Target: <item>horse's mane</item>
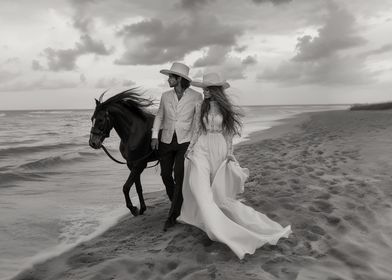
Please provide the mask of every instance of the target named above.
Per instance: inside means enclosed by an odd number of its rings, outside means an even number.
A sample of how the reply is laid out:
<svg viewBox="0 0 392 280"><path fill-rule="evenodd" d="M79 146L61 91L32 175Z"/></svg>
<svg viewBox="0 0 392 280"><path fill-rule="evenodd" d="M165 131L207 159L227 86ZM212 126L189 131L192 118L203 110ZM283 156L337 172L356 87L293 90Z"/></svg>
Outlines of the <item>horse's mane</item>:
<svg viewBox="0 0 392 280"><path fill-rule="evenodd" d="M115 95L111 97L99 105L105 107L112 105L119 104L135 113L144 119L146 119L148 115L152 115L148 111L147 113L146 108L154 104L154 101L148 98L142 97L141 93L137 92L137 88L131 88Z"/></svg>

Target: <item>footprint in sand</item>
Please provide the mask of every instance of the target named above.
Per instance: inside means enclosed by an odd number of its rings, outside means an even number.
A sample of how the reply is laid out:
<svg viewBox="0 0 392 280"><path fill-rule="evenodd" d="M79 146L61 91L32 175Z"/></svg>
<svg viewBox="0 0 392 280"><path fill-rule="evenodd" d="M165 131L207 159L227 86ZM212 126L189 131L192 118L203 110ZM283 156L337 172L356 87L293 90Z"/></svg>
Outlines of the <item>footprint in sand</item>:
<svg viewBox="0 0 392 280"><path fill-rule="evenodd" d="M312 203L314 205L309 206L309 208L308 209L313 212L317 212L330 213L333 211L333 208L331 204L325 201L321 200L317 200Z"/></svg>
<svg viewBox="0 0 392 280"><path fill-rule="evenodd" d="M324 229L319 226L315 225L311 226L310 226L309 230L313 233L323 236L326 233Z"/></svg>
<svg viewBox="0 0 392 280"><path fill-rule="evenodd" d="M295 184L299 184L300 180L295 178L293 178L289 180L291 184L292 183Z"/></svg>
<svg viewBox="0 0 392 280"><path fill-rule="evenodd" d="M341 192L340 188L338 187L332 186L328 188L329 192L336 195L336 194L340 194ZM334 182L330 182L331 185L335 185L336 183Z"/></svg>
<svg viewBox="0 0 392 280"><path fill-rule="evenodd" d="M323 193L315 197L317 199L327 200L330 199L331 195L328 193Z"/></svg>
<svg viewBox="0 0 392 280"><path fill-rule="evenodd" d="M309 166L307 166L305 167L307 172L313 172L314 170L315 169Z"/></svg>
<svg viewBox="0 0 392 280"><path fill-rule="evenodd" d="M330 225L334 225L334 226L338 225L341 221L342 220L338 217L331 215L330 216L326 216L327 221Z"/></svg>
<svg viewBox="0 0 392 280"><path fill-rule="evenodd" d="M368 232L368 228L360 221L358 217L351 215L346 215L342 218L351 224L353 226L354 226L364 232Z"/></svg>

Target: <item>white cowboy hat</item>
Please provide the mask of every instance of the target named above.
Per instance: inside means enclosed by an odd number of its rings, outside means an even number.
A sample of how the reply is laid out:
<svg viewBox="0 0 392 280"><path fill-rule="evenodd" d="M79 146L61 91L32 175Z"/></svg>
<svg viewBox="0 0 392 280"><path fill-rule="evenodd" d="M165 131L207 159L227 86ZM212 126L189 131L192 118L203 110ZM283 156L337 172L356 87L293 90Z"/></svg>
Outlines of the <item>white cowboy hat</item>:
<svg viewBox="0 0 392 280"><path fill-rule="evenodd" d="M189 70L190 70L188 66L182 63L176 62L175 61L172 65L170 70L166 69L161 70L160 73L164 74L165 75L174 74L184 78L188 80L188 81L192 81L190 77L188 76L189 74Z"/></svg>
<svg viewBox="0 0 392 280"><path fill-rule="evenodd" d="M196 87L207 88L205 87L214 86L221 86L225 89L229 88L230 86L230 84L225 80L217 73L208 73L203 75L203 80L201 81L192 81L191 84L192 85Z"/></svg>

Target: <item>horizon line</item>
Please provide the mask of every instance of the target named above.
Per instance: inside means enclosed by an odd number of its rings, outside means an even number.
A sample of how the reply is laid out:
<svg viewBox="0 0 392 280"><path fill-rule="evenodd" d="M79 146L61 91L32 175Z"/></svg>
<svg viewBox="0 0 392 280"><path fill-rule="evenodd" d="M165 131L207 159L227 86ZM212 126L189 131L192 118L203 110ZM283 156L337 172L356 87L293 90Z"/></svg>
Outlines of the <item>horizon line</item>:
<svg viewBox="0 0 392 280"><path fill-rule="evenodd" d="M283 106L330 106L345 105L349 106L355 104L353 103L315 103L313 104L273 104L253 105L237 105L240 107L264 107L268 106L272 107ZM94 108L40 108L42 109L36 108L28 108L24 109L0 109L0 111L4 112L5 111L64 111L75 110L73 111L80 110L94 110ZM363 104L361 103L356 103L359 104ZM369 104L367 103L362 103L365 104Z"/></svg>

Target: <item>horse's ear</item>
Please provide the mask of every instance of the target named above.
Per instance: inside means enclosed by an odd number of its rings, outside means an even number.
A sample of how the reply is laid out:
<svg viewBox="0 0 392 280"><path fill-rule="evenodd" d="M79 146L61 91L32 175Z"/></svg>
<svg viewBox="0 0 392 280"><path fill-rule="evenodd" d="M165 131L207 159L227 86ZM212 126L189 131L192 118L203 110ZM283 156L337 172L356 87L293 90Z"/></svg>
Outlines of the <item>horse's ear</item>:
<svg viewBox="0 0 392 280"><path fill-rule="evenodd" d="M96 106L100 104L100 102L96 99L95 98Z"/></svg>

